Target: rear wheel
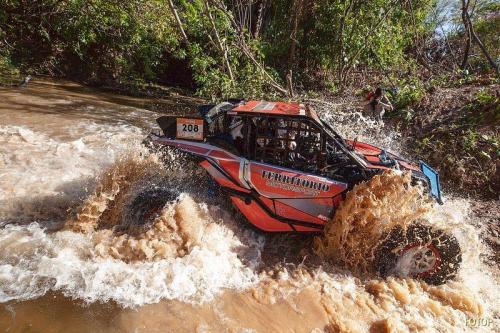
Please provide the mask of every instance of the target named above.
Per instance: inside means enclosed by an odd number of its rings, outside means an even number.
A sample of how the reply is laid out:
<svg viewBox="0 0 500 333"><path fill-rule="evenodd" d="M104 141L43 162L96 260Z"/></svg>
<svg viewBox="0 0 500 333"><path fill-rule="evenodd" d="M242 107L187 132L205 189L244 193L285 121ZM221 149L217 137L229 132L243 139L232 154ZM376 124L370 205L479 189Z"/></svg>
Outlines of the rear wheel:
<svg viewBox="0 0 500 333"><path fill-rule="evenodd" d="M136 195L132 200L128 207L125 211L125 215L122 220L122 221L126 222L119 228L130 233L143 231L148 226L158 217L159 217L166 203L176 200L178 197L178 193L174 190L163 188L154 188L145 190Z"/></svg>
<svg viewBox="0 0 500 333"><path fill-rule="evenodd" d="M432 227L416 223L408 227L405 232L401 227L396 227L387 234L384 240L377 250L376 261L377 269L381 276L385 277L391 275L411 277L423 280L427 283L437 285L442 284L456 276L461 262L461 252L459 244L456 238L446 233L442 230L433 229Z"/></svg>

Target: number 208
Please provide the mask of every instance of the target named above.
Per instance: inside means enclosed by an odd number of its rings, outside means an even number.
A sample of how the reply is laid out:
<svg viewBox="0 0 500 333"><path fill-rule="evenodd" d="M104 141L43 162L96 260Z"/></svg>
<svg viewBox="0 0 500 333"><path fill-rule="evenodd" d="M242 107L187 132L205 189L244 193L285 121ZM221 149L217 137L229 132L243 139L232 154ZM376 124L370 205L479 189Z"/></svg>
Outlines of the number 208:
<svg viewBox="0 0 500 333"><path fill-rule="evenodd" d="M192 124L183 124L183 131L194 132L198 132L199 130L199 126L195 124L194 125Z"/></svg>

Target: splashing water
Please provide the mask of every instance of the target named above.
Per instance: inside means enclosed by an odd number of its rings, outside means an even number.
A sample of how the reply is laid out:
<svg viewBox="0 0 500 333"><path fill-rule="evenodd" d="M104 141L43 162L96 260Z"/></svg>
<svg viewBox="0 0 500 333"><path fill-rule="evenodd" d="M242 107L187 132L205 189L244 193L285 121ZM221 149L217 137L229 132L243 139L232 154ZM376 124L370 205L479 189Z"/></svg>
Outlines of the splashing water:
<svg viewBox="0 0 500 333"><path fill-rule="evenodd" d="M322 119L328 123L343 137L349 139L355 139L362 142L367 142L380 147L390 148L392 152L406 158L403 144L404 138L398 132L386 125L383 121L377 120L363 114L358 107L350 103L344 104L321 103L313 102L312 106L318 113Z"/></svg>
<svg viewBox="0 0 500 333"><path fill-rule="evenodd" d="M27 299L44 295L48 290L61 291L64 295L81 298L89 302L113 300L125 306L134 306L166 299L174 299L197 302L210 300L222 288L243 288L257 281L257 276L251 269L244 266L238 255L244 255L244 246L231 230L221 224L221 220L230 221L231 216L219 208L197 203L188 194L182 194L177 201L169 203L146 231L140 235L116 234L112 228L121 224L127 198L133 195L134 183L150 181L152 174L157 175L158 159L152 156L144 158L122 158L103 174L93 194L88 197L77 211L76 217L68 220L63 230L48 234L40 224L32 223L26 226L8 225L0 232L0 245L3 249L0 282L2 286L0 301L4 302L13 299Z"/></svg>
<svg viewBox="0 0 500 333"><path fill-rule="evenodd" d="M141 158L138 156L125 156L112 165L109 169L103 172L94 193L87 198L79 208L75 219L70 220L66 223L68 228L74 231L87 232L93 231L104 224L112 227L121 223L122 213L124 202L131 191L130 187L141 181L151 176L156 171L161 175L162 170L159 166L159 161L154 155L150 155L146 158Z"/></svg>
<svg viewBox="0 0 500 333"><path fill-rule="evenodd" d="M372 265L375 258L375 251L381 241L382 235L397 226L405 228L411 223L420 219L430 210L430 205L424 196L421 188L417 186L411 186L411 173L401 173L393 171L377 175L368 181L357 185L348 193L346 198L337 209L334 219L326 225L323 236L315 239L316 253L325 259L330 258L350 269L364 272L373 271Z"/></svg>
<svg viewBox="0 0 500 333"><path fill-rule="evenodd" d="M252 231L222 203L209 201L194 193L183 191L180 185L194 174L178 156L170 155L168 164L143 150L139 144L146 133L136 124L147 123L154 115L146 110L126 109L98 100L97 96L72 93L35 83L26 90L4 93L6 111L23 95L23 107L0 117L0 303L0 328L12 332L30 330L44 332L57 330L105 332L164 331L166 327L179 332L205 331L390 332L486 332L499 330L499 275L496 267L482 260L489 250L482 242L470 211L468 198L448 198L444 206L430 207L418 188L409 186L409 175L390 173L381 175L351 191L322 236L315 238L315 249L305 248L305 257L296 262L285 255L274 238ZM456 278L442 286L430 286L420 281L407 278L380 279L369 273L373 247L385 230L395 225L406 225L416 219L423 219L452 233L458 240L463 251L461 268ZM129 232L128 211L135 198L147 188L175 188L178 197L166 203L155 219L137 231ZM329 112L323 116L336 121L335 127L351 138L350 131L380 143L387 139L379 125L357 116ZM47 100L59 96L47 106L44 99L30 95L30 89L39 89L37 96L50 89ZM280 256L272 265L263 260L264 244L272 256ZM474 325L479 319L492 320L488 326ZM82 105L72 105L71 101L77 95Z"/></svg>
<svg viewBox="0 0 500 333"><path fill-rule="evenodd" d="M79 209L74 219L70 219L66 224L67 229L77 232L82 232L90 235L94 243L96 253L104 257L110 257L128 262L148 260L159 260L167 258L180 258L189 254L193 249L206 247L219 248L217 236L226 234L231 239L230 232L217 222L226 220L230 226L230 215L218 207L196 202L189 194L179 194L176 200L168 202L151 224L139 229L140 233L134 232L135 222L142 223L146 221L130 221L131 209L131 202L141 198L142 191L146 191L157 186L159 182L167 186L164 180L168 175L157 155L148 155L144 158L137 157L121 159L110 168L104 172L94 193L88 197ZM230 239L222 247L229 249L236 244ZM181 181L171 177L168 186L174 186ZM125 231L120 234L115 230ZM190 169L185 164L184 169Z"/></svg>

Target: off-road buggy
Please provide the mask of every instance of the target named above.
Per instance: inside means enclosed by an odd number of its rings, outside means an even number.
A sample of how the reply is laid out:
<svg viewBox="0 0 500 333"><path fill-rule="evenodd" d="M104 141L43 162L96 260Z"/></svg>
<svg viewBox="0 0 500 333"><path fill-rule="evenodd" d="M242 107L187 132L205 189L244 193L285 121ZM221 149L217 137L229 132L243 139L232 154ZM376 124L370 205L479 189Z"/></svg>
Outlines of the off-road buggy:
<svg viewBox="0 0 500 333"><path fill-rule="evenodd" d="M321 120L314 110L302 104L258 101L229 101L216 105L204 105L199 108L200 117L174 116L162 116L156 120L163 132L151 133L146 141L151 146L157 147L168 146L194 156L247 220L256 227L267 232L290 232L311 233L320 232L324 226L333 216L336 208L353 186L388 169L398 169L410 171L415 182L420 182L426 186L430 195L441 204L441 197L438 173L422 161L419 166L371 144L343 139L328 123ZM380 247L376 265L381 275L389 275L401 260L411 263L408 274L435 284L442 283L456 275L461 259L460 248L455 237L421 224L415 224L406 230L394 229ZM153 191L143 195L140 199L151 204L142 207L140 213L150 218L152 212L168 200L168 195Z"/></svg>

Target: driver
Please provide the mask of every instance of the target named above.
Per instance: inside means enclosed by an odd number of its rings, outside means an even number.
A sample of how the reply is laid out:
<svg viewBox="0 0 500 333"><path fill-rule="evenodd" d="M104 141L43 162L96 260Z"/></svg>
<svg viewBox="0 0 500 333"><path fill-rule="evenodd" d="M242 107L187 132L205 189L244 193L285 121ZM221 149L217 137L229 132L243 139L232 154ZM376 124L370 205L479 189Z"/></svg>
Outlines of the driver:
<svg viewBox="0 0 500 333"><path fill-rule="evenodd" d="M242 117L233 117L230 124L228 128L234 145L238 150L240 152L242 152L244 135L242 133L244 122Z"/></svg>

